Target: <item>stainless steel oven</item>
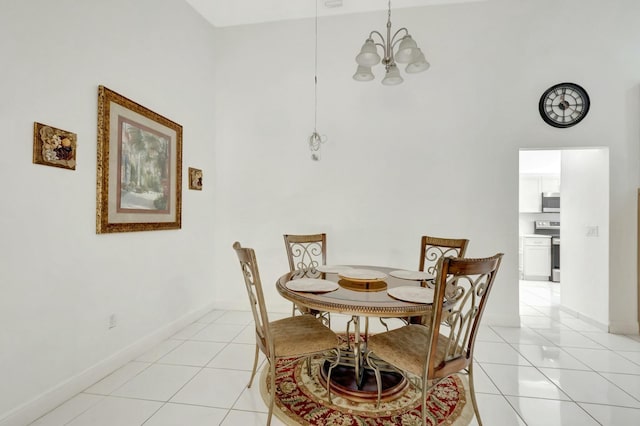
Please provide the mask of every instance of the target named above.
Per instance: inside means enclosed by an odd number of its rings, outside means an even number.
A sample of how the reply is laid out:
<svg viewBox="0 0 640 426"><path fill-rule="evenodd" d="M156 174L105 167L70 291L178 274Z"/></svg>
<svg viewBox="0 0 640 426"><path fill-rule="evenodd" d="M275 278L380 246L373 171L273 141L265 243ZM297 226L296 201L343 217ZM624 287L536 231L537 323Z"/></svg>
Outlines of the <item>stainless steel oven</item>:
<svg viewBox="0 0 640 426"><path fill-rule="evenodd" d="M542 198L541 197L542 212L560 212L560 193L550 192L544 192L540 194Z"/></svg>
<svg viewBox="0 0 640 426"><path fill-rule="evenodd" d="M551 282L560 282L560 236L556 237L552 237L551 242Z"/></svg>
<svg viewBox="0 0 640 426"><path fill-rule="evenodd" d="M560 221L552 221L540 220L534 222L534 234L549 235L552 237L551 242L551 270L549 274L552 282L560 282Z"/></svg>

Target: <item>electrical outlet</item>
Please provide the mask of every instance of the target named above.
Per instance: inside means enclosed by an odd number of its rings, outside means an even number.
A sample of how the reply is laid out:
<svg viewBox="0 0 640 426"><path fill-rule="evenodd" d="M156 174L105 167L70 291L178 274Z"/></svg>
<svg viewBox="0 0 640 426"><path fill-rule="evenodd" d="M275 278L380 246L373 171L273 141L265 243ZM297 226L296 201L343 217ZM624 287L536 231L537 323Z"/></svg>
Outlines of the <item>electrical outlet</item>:
<svg viewBox="0 0 640 426"><path fill-rule="evenodd" d="M109 329L115 328L117 325L117 318L115 314L111 314L109 318Z"/></svg>
<svg viewBox="0 0 640 426"><path fill-rule="evenodd" d="M589 237L598 237L599 235L599 227L597 226L586 226L586 236Z"/></svg>

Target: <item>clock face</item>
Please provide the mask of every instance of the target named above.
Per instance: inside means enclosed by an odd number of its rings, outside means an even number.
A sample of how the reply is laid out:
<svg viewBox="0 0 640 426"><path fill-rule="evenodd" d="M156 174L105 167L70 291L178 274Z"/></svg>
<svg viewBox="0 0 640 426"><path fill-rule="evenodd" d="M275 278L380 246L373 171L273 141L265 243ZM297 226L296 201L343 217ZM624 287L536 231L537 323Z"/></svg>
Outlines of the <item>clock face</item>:
<svg viewBox="0 0 640 426"><path fill-rule="evenodd" d="M587 115L590 105L590 101L587 92L579 85L572 83L561 83L551 87L544 92L539 101L539 111L543 120L553 127L564 128L572 126L581 121Z"/></svg>

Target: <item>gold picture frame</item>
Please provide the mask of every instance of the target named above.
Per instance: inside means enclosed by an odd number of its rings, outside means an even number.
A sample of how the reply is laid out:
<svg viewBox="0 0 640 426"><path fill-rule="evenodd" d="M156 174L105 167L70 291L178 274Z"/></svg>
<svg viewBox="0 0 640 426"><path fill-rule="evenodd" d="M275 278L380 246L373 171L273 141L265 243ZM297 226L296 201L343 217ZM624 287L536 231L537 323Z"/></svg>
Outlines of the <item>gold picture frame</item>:
<svg viewBox="0 0 640 426"><path fill-rule="evenodd" d="M77 134L40 123L34 121L33 156L33 163L66 169L75 170L76 166Z"/></svg>
<svg viewBox="0 0 640 426"><path fill-rule="evenodd" d="M196 190L202 190L202 179L203 175L202 170L190 167L189 168L188 170L189 174L189 189Z"/></svg>
<svg viewBox="0 0 640 426"><path fill-rule="evenodd" d="M97 234L106 233L181 229L182 146L182 126L115 92L103 86L99 86L98 95L97 195L96 228Z"/></svg>

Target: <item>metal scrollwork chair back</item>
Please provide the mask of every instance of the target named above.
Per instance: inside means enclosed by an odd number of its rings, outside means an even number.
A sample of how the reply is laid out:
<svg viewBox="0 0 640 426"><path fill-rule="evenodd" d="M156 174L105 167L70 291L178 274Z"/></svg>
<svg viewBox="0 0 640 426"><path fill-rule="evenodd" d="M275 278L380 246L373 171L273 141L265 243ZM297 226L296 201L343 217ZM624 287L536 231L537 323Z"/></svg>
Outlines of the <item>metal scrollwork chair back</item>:
<svg viewBox="0 0 640 426"><path fill-rule="evenodd" d="M441 258L446 257L464 257L469 243L469 239L460 239L446 238L427 236L421 236L419 270L437 276L438 263ZM407 322L418 324L429 325L431 320L431 316L412 317Z"/></svg>
<svg viewBox="0 0 640 426"><path fill-rule="evenodd" d="M473 358L474 346L481 319L488 300L503 254L499 253L489 258L475 259L443 257L439 262L435 288L432 319L430 327L414 324L369 337L367 359L375 371L378 384L378 402L381 393L379 366L381 360L407 373L413 378L419 379L422 396L422 425L426 424L426 414L424 410L427 396L437 399L437 395L429 395L430 391L441 381L454 374L466 372L468 376L472 403L478 424L482 425L475 394L473 375Z"/></svg>
<svg viewBox="0 0 640 426"><path fill-rule="evenodd" d="M445 238L426 236L422 236L421 241L421 249L419 270L424 271L433 275L437 275L437 267L439 259L443 257L464 257L469 241L468 239L457 239Z"/></svg>
<svg viewBox="0 0 640 426"><path fill-rule="evenodd" d="M299 235L284 234L284 239L286 248L290 271L296 273L292 278L306 277L311 278L320 278L321 272L317 270L317 266L326 264L326 233L321 234Z"/></svg>
<svg viewBox="0 0 640 426"><path fill-rule="evenodd" d="M302 235L283 234L290 271L292 274L291 279L304 278L322 278L322 273L316 268L320 265L326 265L326 233ZM296 310L302 314L312 314L321 318L326 325L330 325L330 316L328 312L322 312L310 309L293 304L292 315L296 315Z"/></svg>
<svg viewBox="0 0 640 426"><path fill-rule="evenodd" d="M269 322L256 258L254 250L250 248L243 248L239 242L234 242L233 247L239 260L254 319L256 336L255 355L251 377L247 387L251 387L257 368L260 350L265 356L269 364L269 386L270 398L267 425L269 425L272 417L276 390L275 386L276 366L277 360L285 358L295 362L302 357L307 357L307 368L310 368L310 357L320 355L327 357L331 363L329 367L327 383L330 383L331 372L340 360L339 345L339 340L336 334L317 319L309 315L295 316ZM327 387L329 403L331 401L331 390Z"/></svg>

